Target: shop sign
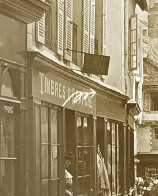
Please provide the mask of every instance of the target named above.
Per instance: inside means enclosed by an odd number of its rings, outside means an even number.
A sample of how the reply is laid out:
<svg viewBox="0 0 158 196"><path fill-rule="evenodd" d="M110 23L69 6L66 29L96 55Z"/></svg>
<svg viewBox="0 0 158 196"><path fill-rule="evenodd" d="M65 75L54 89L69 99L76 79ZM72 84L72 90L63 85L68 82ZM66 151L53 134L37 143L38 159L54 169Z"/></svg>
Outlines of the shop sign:
<svg viewBox="0 0 158 196"><path fill-rule="evenodd" d="M93 89L85 87L80 85L74 81L70 81L69 79L65 79L49 72L45 72L37 70L33 73L33 96L54 104L64 107L81 111L88 110L89 113L94 113L96 107L95 106L95 93L96 93Z"/></svg>

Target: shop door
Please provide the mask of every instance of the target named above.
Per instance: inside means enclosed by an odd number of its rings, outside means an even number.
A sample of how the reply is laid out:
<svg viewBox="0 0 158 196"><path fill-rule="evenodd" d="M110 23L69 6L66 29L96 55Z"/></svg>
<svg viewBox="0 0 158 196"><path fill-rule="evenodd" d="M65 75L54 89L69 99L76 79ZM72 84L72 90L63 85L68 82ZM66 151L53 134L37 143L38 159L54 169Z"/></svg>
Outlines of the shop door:
<svg viewBox="0 0 158 196"><path fill-rule="evenodd" d="M15 106L4 103L5 104L0 103L0 191L1 195L6 196L15 196L15 166L17 159L15 151L15 143L16 139L15 132Z"/></svg>

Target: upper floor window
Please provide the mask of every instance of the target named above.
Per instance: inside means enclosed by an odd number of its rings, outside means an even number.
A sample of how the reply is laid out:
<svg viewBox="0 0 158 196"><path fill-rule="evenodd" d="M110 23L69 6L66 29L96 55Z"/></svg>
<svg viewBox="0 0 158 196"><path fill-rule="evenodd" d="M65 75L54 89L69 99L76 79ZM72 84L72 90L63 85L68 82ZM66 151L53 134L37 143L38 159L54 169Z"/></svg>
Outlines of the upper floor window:
<svg viewBox="0 0 158 196"><path fill-rule="evenodd" d="M158 128L155 128L155 139L158 139Z"/></svg>
<svg viewBox="0 0 158 196"><path fill-rule="evenodd" d="M144 111L158 111L158 92L150 92L146 91L144 94Z"/></svg>
<svg viewBox="0 0 158 196"><path fill-rule="evenodd" d="M151 111L158 111L158 93L154 92L156 93L151 93L150 95L151 101L151 105L150 103L151 107Z"/></svg>

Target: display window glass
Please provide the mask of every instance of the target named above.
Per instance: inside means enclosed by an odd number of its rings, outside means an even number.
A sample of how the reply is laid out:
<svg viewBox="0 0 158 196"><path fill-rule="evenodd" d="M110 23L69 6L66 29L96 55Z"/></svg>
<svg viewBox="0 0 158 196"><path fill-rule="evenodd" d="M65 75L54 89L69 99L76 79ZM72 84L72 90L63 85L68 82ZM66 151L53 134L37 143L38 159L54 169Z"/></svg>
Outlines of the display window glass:
<svg viewBox="0 0 158 196"><path fill-rule="evenodd" d="M42 196L53 196L60 195L61 187L60 189L61 183L61 166L60 162L61 152L60 150L61 146L61 140L59 128L59 123L61 123L61 118L60 120L59 114L61 111L59 108L49 104L42 103L41 109L39 109L39 106L36 106L36 120L40 123L36 123L36 128L41 130L40 133L40 149L41 149L40 153L41 167L40 165L41 177L41 190ZM39 135L36 135L36 141L38 141ZM38 114L39 116L38 118L37 116ZM37 125L38 124L40 124L40 126ZM39 130L35 131L38 132Z"/></svg>
<svg viewBox="0 0 158 196"><path fill-rule="evenodd" d="M78 164L76 164L77 172L77 183L78 191L77 195L92 195L93 189L93 183L92 176L94 176L94 174L92 174L94 171L94 154L93 137L92 118L89 116L83 116L78 114L77 119L77 156Z"/></svg>
<svg viewBox="0 0 158 196"><path fill-rule="evenodd" d="M1 91L1 95L7 96L9 97L13 97L13 90L11 78L8 70L10 68L4 68L2 71L1 75L2 79Z"/></svg>
<svg viewBox="0 0 158 196"><path fill-rule="evenodd" d="M107 125L107 142L108 146L107 151L107 160L108 174L111 186L111 192L114 194L120 194L122 186L121 184L123 172L123 168L121 168L121 164L123 159L123 149L121 149L121 146L123 146L123 129L121 129L122 125L116 122L108 122ZM122 174L121 172L122 169Z"/></svg>
<svg viewBox="0 0 158 196"><path fill-rule="evenodd" d="M0 104L0 192L3 196L7 196L10 195L15 196L15 165L17 157L16 158L15 147L15 117L14 119L15 111L14 106L10 105L2 104Z"/></svg>

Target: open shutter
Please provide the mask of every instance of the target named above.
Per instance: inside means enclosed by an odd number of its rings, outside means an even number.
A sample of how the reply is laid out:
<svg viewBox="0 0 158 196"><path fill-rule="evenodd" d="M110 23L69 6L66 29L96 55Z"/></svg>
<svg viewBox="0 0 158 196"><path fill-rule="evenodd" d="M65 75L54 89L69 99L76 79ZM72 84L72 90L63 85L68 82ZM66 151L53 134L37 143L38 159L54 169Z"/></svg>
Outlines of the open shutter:
<svg viewBox="0 0 158 196"><path fill-rule="evenodd" d="M138 34L137 29L137 15L133 15L132 17L131 15L130 22L130 53L131 51L130 59L130 68L131 70L135 70L137 69L138 53L138 45L137 47L138 42L137 38Z"/></svg>
<svg viewBox="0 0 158 196"><path fill-rule="evenodd" d="M91 0L91 10L90 14L91 12L90 17L90 53L94 54L95 48L95 0Z"/></svg>
<svg viewBox="0 0 158 196"><path fill-rule="evenodd" d="M39 20L41 21L36 22L36 40L41 43L44 44L45 44L45 13L44 13L41 19Z"/></svg>
<svg viewBox="0 0 158 196"><path fill-rule="evenodd" d="M65 47L64 55L65 59L70 60L68 61L72 61L72 44L73 28L73 0L65 0L65 45L64 49Z"/></svg>
<svg viewBox="0 0 158 196"><path fill-rule="evenodd" d="M102 22L103 22L102 27L103 27L102 32L103 33L102 36L102 46L103 44L102 49L102 55L105 55L106 53L106 35L107 21L107 2L106 1L108 0L103 0L103 9Z"/></svg>
<svg viewBox="0 0 158 196"><path fill-rule="evenodd" d="M63 43L64 27L64 0L57 0L57 53L61 55L63 55Z"/></svg>
<svg viewBox="0 0 158 196"><path fill-rule="evenodd" d="M88 53L89 51L89 12L90 4L90 0L83 0L83 52Z"/></svg>
<svg viewBox="0 0 158 196"><path fill-rule="evenodd" d="M150 93L149 92L145 92L144 95L144 111L150 111Z"/></svg>

